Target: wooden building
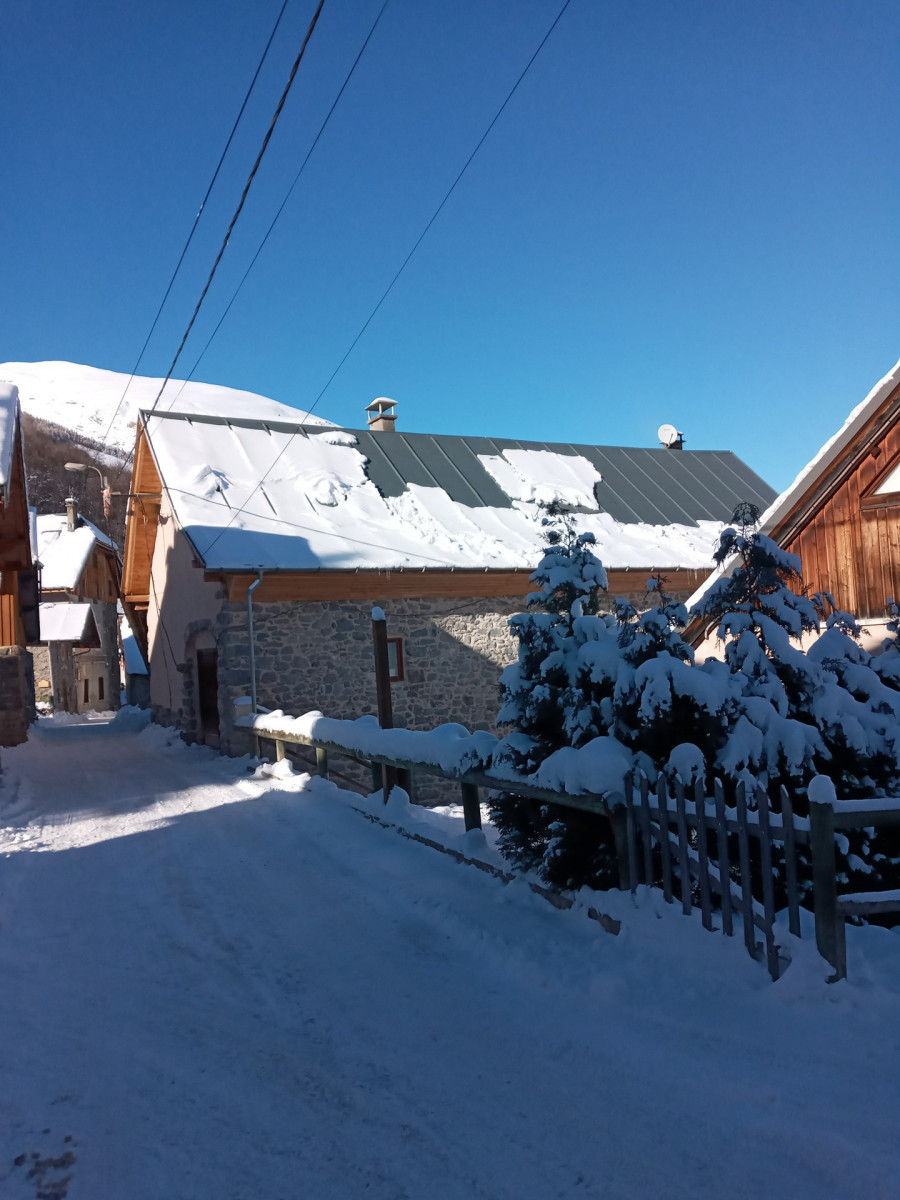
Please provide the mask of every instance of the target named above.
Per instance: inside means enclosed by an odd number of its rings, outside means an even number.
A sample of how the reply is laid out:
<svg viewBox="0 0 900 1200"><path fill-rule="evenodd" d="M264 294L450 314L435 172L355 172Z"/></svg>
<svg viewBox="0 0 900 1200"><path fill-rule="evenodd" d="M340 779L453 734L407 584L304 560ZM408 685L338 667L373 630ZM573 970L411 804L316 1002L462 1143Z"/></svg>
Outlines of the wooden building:
<svg viewBox="0 0 900 1200"><path fill-rule="evenodd" d="M160 411L141 415L126 536L123 598L133 626L147 646L153 718L228 752L241 752L246 734L232 725L233 700L256 689L260 704L297 713L316 708L348 719L376 711L371 619L372 605L384 608L391 642L394 716L397 723L419 729L450 721L488 729L497 717L499 672L516 654L507 619L525 606L546 531L541 527L546 504L554 500L570 513L578 531L592 531L609 577L610 596L640 600L649 574L663 572L673 593L684 598L705 578L715 537L739 500L767 504L775 493L731 452L570 445L400 433L378 402L366 431Z"/></svg>
<svg viewBox="0 0 900 1200"><path fill-rule="evenodd" d="M809 592L830 591L838 607L878 627L887 617L887 598L900 598L900 362L873 389L786 492L781 495L764 516L762 530L784 548L801 557L803 585Z"/></svg>
<svg viewBox="0 0 900 1200"><path fill-rule="evenodd" d="M0 745L14 745L26 740L28 723L34 719L34 678L32 660L26 644L37 636L37 583L32 557L30 517L27 500L21 419L17 388L0 383Z"/></svg>

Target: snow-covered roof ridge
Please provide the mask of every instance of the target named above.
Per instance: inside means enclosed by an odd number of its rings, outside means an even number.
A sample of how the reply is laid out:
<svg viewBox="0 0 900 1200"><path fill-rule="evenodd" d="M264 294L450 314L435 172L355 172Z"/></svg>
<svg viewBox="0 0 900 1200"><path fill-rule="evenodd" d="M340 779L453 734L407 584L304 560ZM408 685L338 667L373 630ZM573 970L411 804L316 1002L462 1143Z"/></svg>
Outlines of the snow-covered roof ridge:
<svg viewBox="0 0 900 1200"><path fill-rule="evenodd" d="M156 412L143 415L147 441L178 522L208 570L430 569L534 569L544 540L543 506L555 500L573 512L578 531L595 533L600 555L610 568L706 569L719 531L739 500L768 501L773 491L729 452L626 449L391 432L317 430L302 423Z"/></svg>
<svg viewBox="0 0 900 1200"><path fill-rule="evenodd" d="M8 485L11 475L19 405L18 388L14 385L0 382L0 488L4 488Z"/></svg>
<svg viewBox="0 0 900 1200"><path fill-rule="evenodd" d="M32 416L64 427L93 440L104 439L109 427L108 446L127 451L133 450L137 410L152 406L163 383L163 379L139 376L129 379L128 374L64 361L10 362L0 364L0 388L4 381L17 385L23 410ZM212 412L227 416L253 416L261 419L304 420L308 423L328 427L331 422L258 394L222 385L172 379L168 382L159 403L161 409L177 408L189 412Z"/></svg>
<svg viewBox="0 0 900 1200"><path fill-rule="evenodd" d="M782 492L763 513L760 522L760 531L768 533L786 516L796 501L828 470L876 412L882 403L900 383L900 359L896 364L878 381L861 403L853 409L841 427L821 448L799 473L787 489Z"/></svg>
<svg viewBox="0 0 900 1200"><path fill-rule="evenodd" d="M37 535L37 556L42 566L41 581L43 590L68 590L76 588L93 550L98 543L116 552L116 543L83 516L75 530L69 530L67 514L49 514L36 517Z"/></svg>

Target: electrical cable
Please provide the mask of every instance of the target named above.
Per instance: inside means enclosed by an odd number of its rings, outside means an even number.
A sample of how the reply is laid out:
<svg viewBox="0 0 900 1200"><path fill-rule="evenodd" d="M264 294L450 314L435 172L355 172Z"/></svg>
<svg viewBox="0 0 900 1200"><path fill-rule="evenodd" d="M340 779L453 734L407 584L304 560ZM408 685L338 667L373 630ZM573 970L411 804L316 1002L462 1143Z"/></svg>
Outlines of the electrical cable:
<svg viewBox="0 0 900 1200"><path fill-rule="evenodd" d="M307 417L312 414L322 397L361 338L439 215L488 136L502 114L569 6L572 0L565 0L560 10L515 82L433 214L339 363L307 412ZM259 489L265 482L296 436L296 432L290 436L241 506L233 512L227 524L222 528L203 553L208 554L241 514Z"/></svg>
<svg viewBox="0 0 900 1200"><path fill-rule="evenodd" d="M102 440L106 442L145 353L192 241L202 214L208 201L236 132L280 24L289 0L284 0L250 84L221 154L176 265L140 352Z"/></svg>
<svg viewBox="0 0 900 1200"><path fill-rule="evenodd" d="M191 380L228 314L282 214L314 151L365 51L390 0L384 0L382 6L313 141L283 200L239 283L201 352L169 407L170 410L177 401L187 383Z"/></svg>
<svg viewBox="0 0 900 1200"><path fill-rule="evenodd" d="M172 374L201 308L226 249L233 231L242 211L251 187L287 99L306 49L319 19L325 0L319 0L318 4L264 138L262 144L244 187L243 191L205 285L165 378L150 411L154 410Z"/></svg>

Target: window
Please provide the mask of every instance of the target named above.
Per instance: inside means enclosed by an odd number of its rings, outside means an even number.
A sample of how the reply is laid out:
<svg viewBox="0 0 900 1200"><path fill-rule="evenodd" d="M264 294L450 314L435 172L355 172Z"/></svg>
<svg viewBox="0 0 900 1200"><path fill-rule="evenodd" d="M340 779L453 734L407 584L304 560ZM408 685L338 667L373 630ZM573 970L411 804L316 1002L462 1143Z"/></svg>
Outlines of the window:
<svg viewBox="0 0 900 1200"><path fill-rule="evenodd" d="M98 700L104 700L104 680L101 675L98 679Z"/></svg>
<svg viewBox="0 0 900 1200"><path fill-rule="evenodd" d="M391 682L404 680L404 666L403 639L399 637L388 637L387 642L389 677Z"/></svg>
<svg viewBox="0 0 900 1200"><path fill-rule="evenodd" d="M83 688L83 702L88 703L90 699L90 683L88 678L85 678Z"/></svg>

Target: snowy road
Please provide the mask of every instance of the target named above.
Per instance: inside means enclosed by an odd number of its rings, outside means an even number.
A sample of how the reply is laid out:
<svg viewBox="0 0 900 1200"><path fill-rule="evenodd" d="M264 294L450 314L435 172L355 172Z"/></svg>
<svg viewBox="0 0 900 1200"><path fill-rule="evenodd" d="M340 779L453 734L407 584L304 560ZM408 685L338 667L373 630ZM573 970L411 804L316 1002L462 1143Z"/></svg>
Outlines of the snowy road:
<svg viewBox="0 0 900 1200"><path fill-rule="evenodd" d="M777 986L742 950L646 896L638 906L618 894L601 906L624 919L622 934L612 938L580 911L558 912L518 883L510 886L364 819L343 792L315 781L303 791L249 778L246 765L172 743L163 731L44 724L25 747L4 751L0 814L0 1198L35 1200L41 1194L73 1200L353 1200L423 1200L730 1197L891 1198L900 1194L898 1023L900 936L875 930L851 942L851 984L825 987L815 957L803 946Z"/></svg>

